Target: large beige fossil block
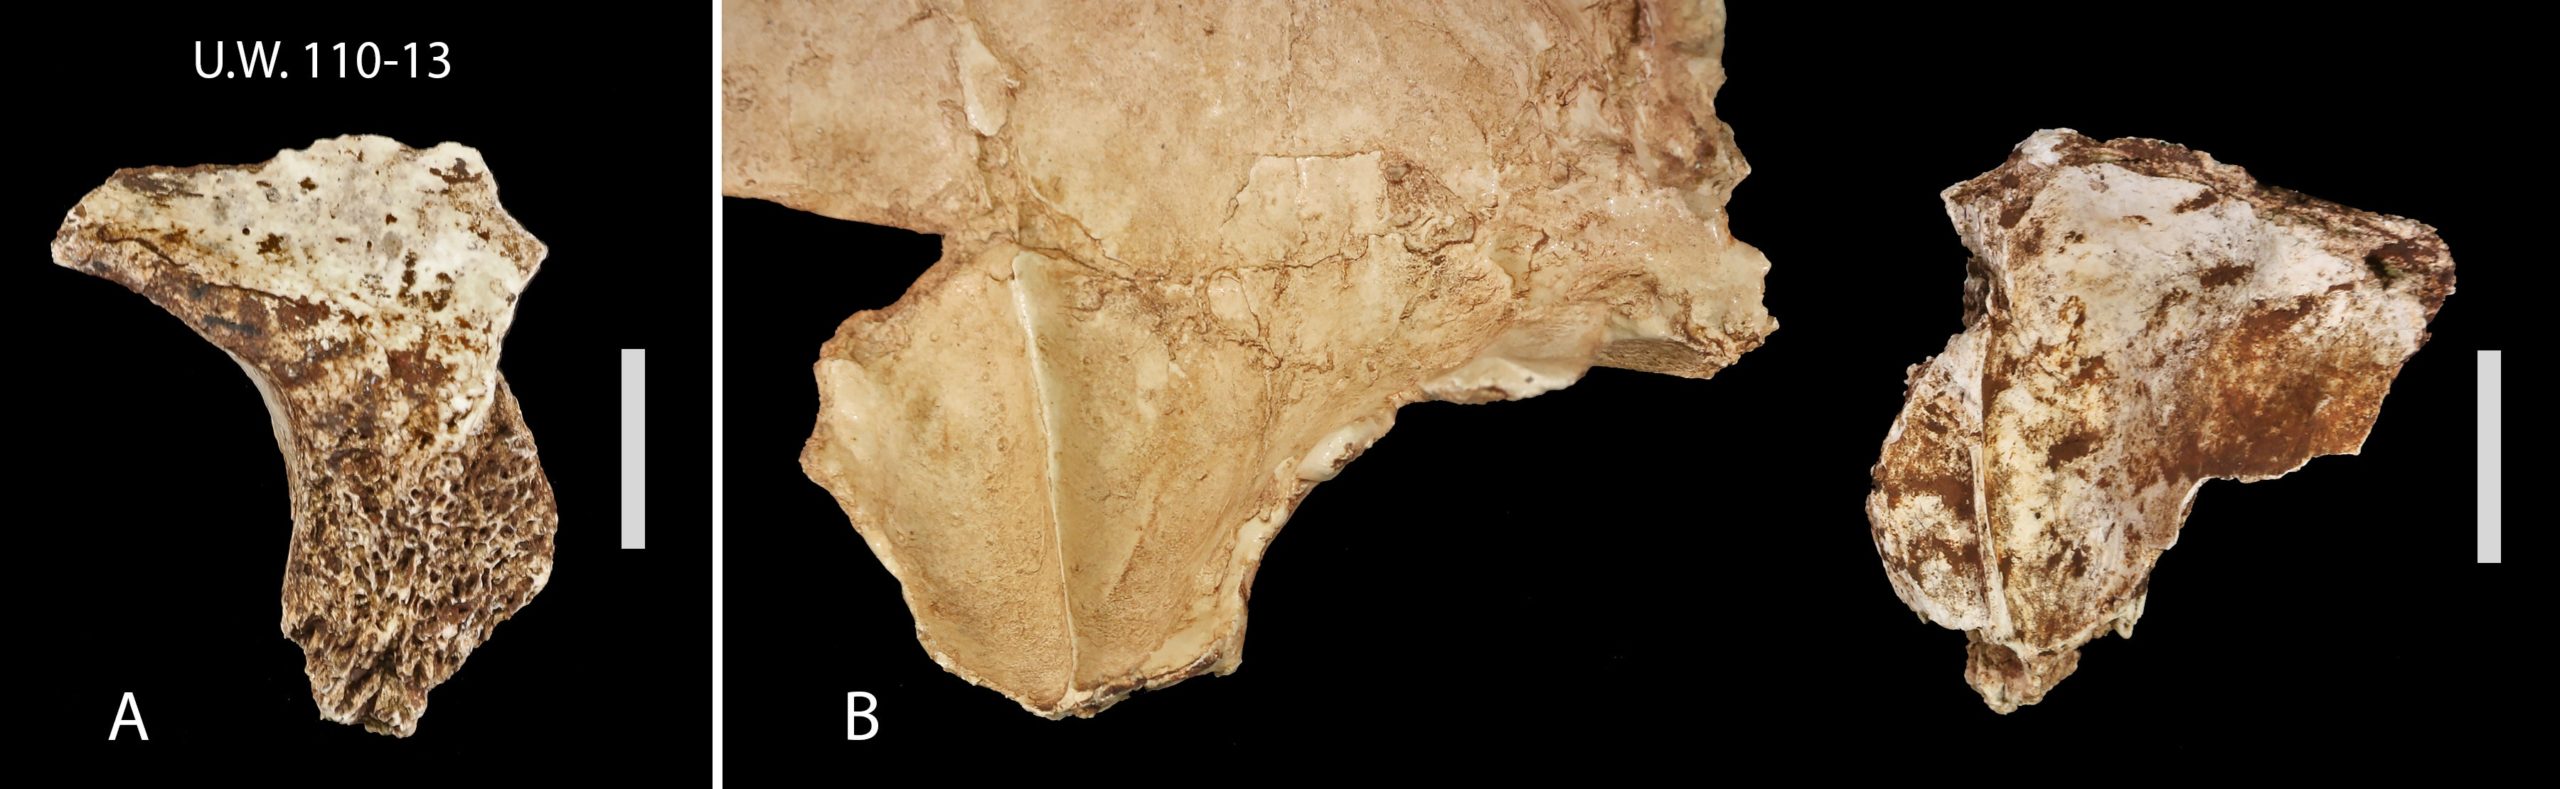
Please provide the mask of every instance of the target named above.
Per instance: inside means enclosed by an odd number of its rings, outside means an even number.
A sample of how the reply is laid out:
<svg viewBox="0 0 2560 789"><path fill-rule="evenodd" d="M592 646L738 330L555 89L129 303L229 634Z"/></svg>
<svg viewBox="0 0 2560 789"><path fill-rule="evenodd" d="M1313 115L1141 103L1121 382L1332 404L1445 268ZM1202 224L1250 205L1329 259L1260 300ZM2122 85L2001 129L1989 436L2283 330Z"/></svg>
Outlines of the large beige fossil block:
<svg viewBox="0 0 2560 789"><path fill-rule="evenodd" d="M1948 212L1974 256L1965 287L1966 329L1942 353L1910 370L1906 404L1885 441L1867 509L1892 589L1924 619L1969 634L1968 682L1999 712L2034 703L2076 666L2079 646L2111 629L2127 637L2143 611L2153 564L2174 542L2204 480L2258 481L2288 474L2316 456L2357 453L2401 364L2425 342L2427 324L2453 289L2453 263L2433 229L2414 221L2362 212L2258 184L2240 169L2176 145L2135 138L2100 142L2062 129L2035 133L1996 170L1944 192Z"/></svg>
<svg viewBox="0 0 2560 789"><path fill-rule="evenodd" d="M801 460L902 585L924 647L943 666L1047 716L1090 715L1138 689L1238 667L1251 579L1269 541L1300 499L1388 430L1398 406L1427 399L1478 402L1525 397L1571 384L1593 364L1706 378L1754 347L1776 326L1759 303L1766 261L1728 233L1721 206L1746 169L1710 104L1721 75L1722 8L1715 3L805 3L734 0L725 7L724 190L838 217L943 234L943 258L894 306L852 316L818 355L821 413ZM800 260L736 261L745 268L841 265L818 249Z"/></svg>
<svg viewBox="0 0 2560 789"><path fill-rule="evenodd" d="M471 651L543 587L550 573L557 516L553 496L514 398L497 370L499 347L520 293L547 251L503 210L479 152L451 143L414 151L386 138L350 135L253 165L121 170L73 207L52 245L54 262L125 285L170 312L237 361L263 394L290 479L293 528L282 596L282 631L303 648L314 699L323 718L402 736L413 733L430 689L452 675Z"/></svg>

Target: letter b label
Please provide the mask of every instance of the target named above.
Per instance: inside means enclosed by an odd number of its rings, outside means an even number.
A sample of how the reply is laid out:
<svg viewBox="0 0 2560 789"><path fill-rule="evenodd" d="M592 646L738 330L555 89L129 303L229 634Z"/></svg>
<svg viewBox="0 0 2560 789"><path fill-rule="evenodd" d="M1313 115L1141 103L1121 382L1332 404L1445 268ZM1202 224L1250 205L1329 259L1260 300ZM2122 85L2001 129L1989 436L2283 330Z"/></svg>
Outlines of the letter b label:
<svg viewBox="0 0 2560 789"><path fill-rule="evenodd" d="M867 740L879 734L880 726L875 714L878 705L875 697L871 693L857 691L848 693L848 740L855 741Z"/></svg>

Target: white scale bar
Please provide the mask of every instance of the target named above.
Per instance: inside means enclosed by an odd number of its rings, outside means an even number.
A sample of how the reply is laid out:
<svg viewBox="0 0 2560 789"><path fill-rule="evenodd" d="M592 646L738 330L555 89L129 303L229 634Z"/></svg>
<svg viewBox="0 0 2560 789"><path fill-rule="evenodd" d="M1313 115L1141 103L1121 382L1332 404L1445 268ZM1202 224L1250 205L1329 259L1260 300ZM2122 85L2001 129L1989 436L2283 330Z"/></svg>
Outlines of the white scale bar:
<svg viewBox="0 0 2560 789"><path fill-rule="evenodd" d="M2482 563L2501 563L2502 538L2501 515L2501 352L2492 350L2478 351L2478 440L2477 444L2478 526L2478 561Z"/></svg>
<svg viewBox="0 0 2560 789"><path fill-rule="evenodd" d="M626 549L643 549L645 540L645 395L645 349L621 349L621 407L620 546Z"/></svg>

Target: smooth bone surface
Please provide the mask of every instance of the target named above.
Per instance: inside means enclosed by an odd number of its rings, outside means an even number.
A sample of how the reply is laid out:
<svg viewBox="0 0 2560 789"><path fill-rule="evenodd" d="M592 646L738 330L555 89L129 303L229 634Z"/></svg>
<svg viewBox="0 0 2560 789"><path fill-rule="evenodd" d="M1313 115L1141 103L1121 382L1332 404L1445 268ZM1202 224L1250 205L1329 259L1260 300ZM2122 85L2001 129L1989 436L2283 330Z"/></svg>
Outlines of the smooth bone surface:
<svg viewBox="0 0 2560 789"><path fill-rule="evenodd" d="M323 718L401 736L413 734L430 689L452 675L471 651L545 586L551 567L557 513L534 443L496 363L519 294L548 251L503 210L479 152L453 143L415 151L382 136L332 138L255 165L121 169L72 208L51 247L55 263L123 284L173 314L240 364L264 397L289 476L294 529L283 584L281 630L304 649L312 694Z"/></svg>
<svg viewBox="0 0 2560 789"><path fill-rule="evenodd" d="M1966 328L1940 354L1909 370L1907 401L1885 441L1868 507L1874 538L1893 589L1921 618L1968 633L1967 681L1999 712L2034 703L2077 666L2079 646L2111 629L2127 637L2144 610L2153 563L2174 543L2204 480L2258 481L2283 476L2318 456L2358 453L2400 368L2427 338L2426 326L2454 288L2453 264L2435 230L2412 220L2363 212L2259 184L2241 170L2184 147L2146 139L2094 140L2066 129L2031 135L1998 169L1945 191L1946 208L1974 258L1965 283Z"/></svg>
<svg viewBox="0 0 2560 789"><path fill-rule="evenodd" d="M1239 666L1249 586L1267 545L1299 500L1386 432L1399 405L1426 400L1481 402L1525 397L1572 384L1593 364L1706 378L1758 345L1776 327L1760 302L1767 261L1729 234L1722 206L1747 169L1713 108L1724 22L1720 4L1678 2L1379 4L1060 2L805 3L731 0L724 29L724 189L831 216L943 234L943 257L892 307L852 315L816 356L821 409L801 460L901 584L925 650L944 667L1046 716L1091 715L1137 690ZM736 263L750 268L842 265L816 249L807 259Z"/></svg>

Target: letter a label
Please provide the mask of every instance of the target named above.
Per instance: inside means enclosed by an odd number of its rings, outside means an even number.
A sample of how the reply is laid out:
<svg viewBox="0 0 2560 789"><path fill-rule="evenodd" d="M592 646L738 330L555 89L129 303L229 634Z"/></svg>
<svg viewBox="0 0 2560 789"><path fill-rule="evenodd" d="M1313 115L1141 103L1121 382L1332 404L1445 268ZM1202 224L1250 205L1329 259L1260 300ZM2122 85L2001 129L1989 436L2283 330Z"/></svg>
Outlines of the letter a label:
<svg viewBox="0 0 2560 789"><path fill-rule="evenodd" d="M123 694L117 711L116 718L111 728L109 740L116 740L124 727L131 726L136 730L140 740L147 741L149 737L133 694L128 691Z"/></svg>

